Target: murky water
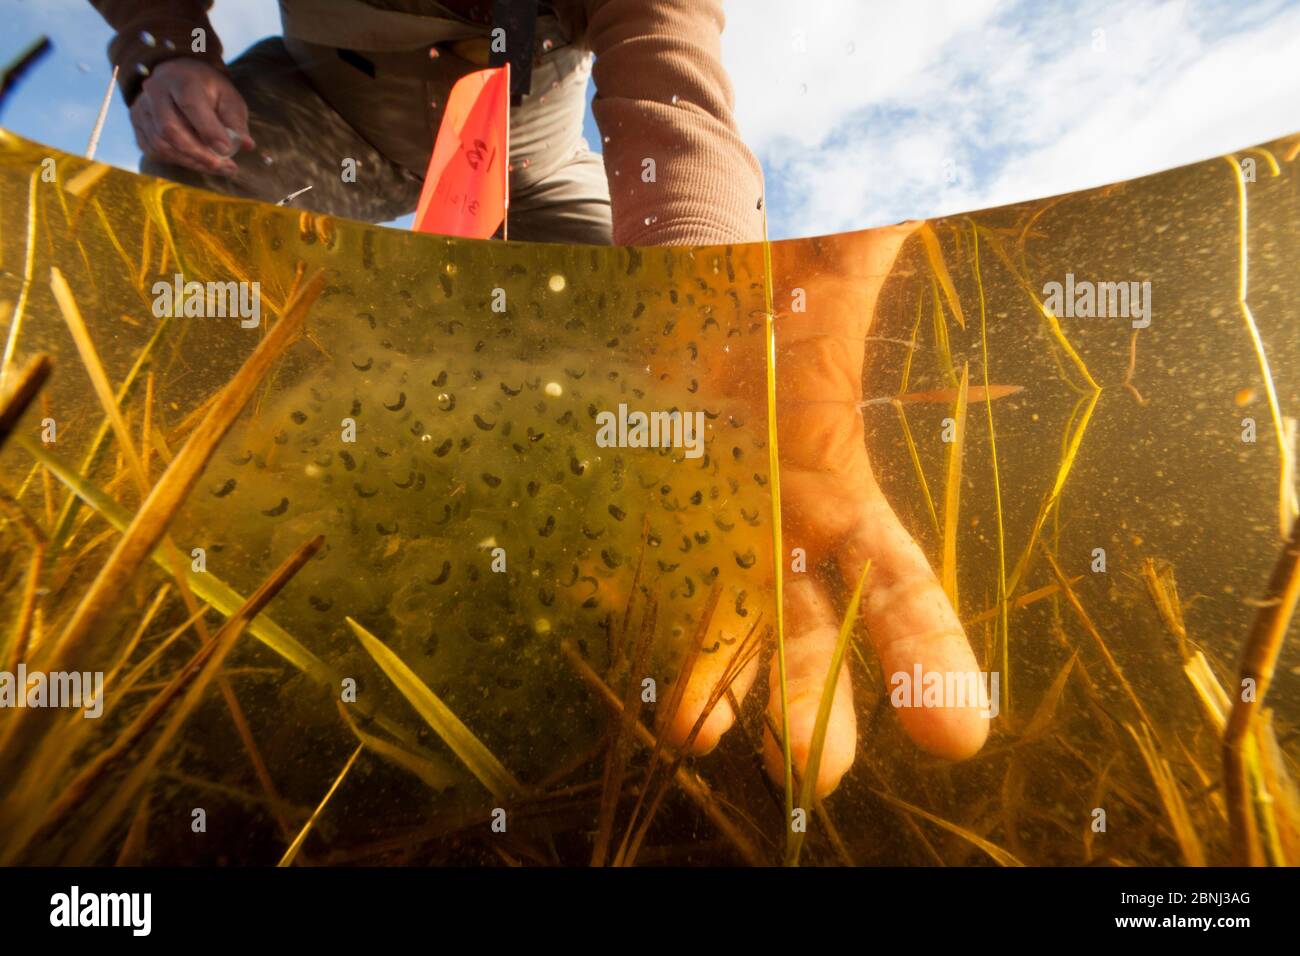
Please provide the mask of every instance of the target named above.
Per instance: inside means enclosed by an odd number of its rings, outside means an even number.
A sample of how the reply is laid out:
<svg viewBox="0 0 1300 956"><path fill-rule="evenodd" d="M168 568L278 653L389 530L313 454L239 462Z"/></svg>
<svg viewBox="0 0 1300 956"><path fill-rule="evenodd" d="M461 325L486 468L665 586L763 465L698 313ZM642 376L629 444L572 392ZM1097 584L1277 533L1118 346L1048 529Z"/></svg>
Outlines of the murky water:
<svg viewBox="0 0 1300 956"><path fill-rule="evenodd" d="M1289 416L1299 404L1295 251L1300 209L1294 141L1162 175L1113 187L901 229L772 243L770 273L762 245L693 249L603 249L439 240L191 192L87 164L6 135L0 143L0 308L14 361L45 351L56 371L0 456L0 484L47 541L26 658L46 661L121 529L151 485L295 293L324 274L300 337L275 363L167 526L195 603L161 562L143 565L78 650L77 667L108 670L105 718L73 725L27 711L4 737L6 859L274 863L343 770L342 780L303 846L299 862L589 862L593 849L649 822L633 856L638 862L779 862L792 835L781 781L759 756L781 720L766 704L778 679L773 554L791 593L819 595L838 621L868 555L868 621L892 574L869 476L922 549L963 624L979 670L998 675L986 744L961 763L891 706L890 625L858 626L845 657L857 737L832 720L827 751L848 749L853 768L807 818L802 863L1225 862L1231 853L1217 723L1184 668L1200 658L1231 695L1239 656L1295 511ZM190 612L206 601L208 635L293 552L319 534L324 543L236 643L223 671L154 759L145 757L176 704L103 770L81 779L96 754L124 739L201 645ZM1259 820L1270 861L1292 862L1300 850L1289 792L1300 654L1286 643L1267 700L1272 722L1252 771L1275 801ZM683 684L719 691L753 655L732 689L740 720L716 749L669 768L596 686L602 680L654 735ZM518 793L496 794L365 647L348 619L391 650L514 779ZM198 315L158 319L158 297L180 271L187 282L258 282L264 322ZM51 266L65 276L121 408L140 471L112 434L49 281ZM11 508L0 534L5 660L11 658L32 546ZM775 553L766 364L769 278L774 318L783 541ZM636 447L635 413L672 413L660 447ZM799 614L780 623L797 691L805 651ZM45 823L49 805L74 782L93 795ZM1247 202L1247 317L1241 306L1241 197ZM207 836L193 834L193 810L205 810ZM1063 301L1042 310L1056 281Z"/></svg>

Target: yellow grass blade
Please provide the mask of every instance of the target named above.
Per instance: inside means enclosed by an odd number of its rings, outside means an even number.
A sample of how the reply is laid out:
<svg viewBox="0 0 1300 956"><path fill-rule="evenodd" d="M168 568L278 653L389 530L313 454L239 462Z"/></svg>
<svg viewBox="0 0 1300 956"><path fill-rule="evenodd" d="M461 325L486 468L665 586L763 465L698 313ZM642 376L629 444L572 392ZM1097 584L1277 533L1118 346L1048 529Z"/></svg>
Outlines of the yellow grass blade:
<svg viewBox="0 0 1300 956"><path fill-rule="evenodd" d="M1028 568L1043 527L1059 500L1069 474L1072 469L1080 447L1101 393L1098 389L1079 400L1080 404L1086 406L1073 431L1068 434L1065 451L1058 467L1057 474L1052 487L1041 503L1025 547L1007 583L1007 594L1015 593Z"/></svg>
<svg viewBox="0 0 1300 956"><path fill-rule="evenodd" d="M895 407L898 414L911 461L923 494L936 536L941 534L937 513L915 442L912 435L904 407L896 402Z"/></svg>
<svg viewBox="0 0 1300 956"><path fill-rule="evenodd" d="M1044 544L1042 550L1069 604L1084 627L1095 643L1108 667L1127 695L1144 725L1144 733L1148 730L1154 731L1155 725L1144 708L1135 690L1124 674L1118 662L1109 649L1102 636L1075 593L1055 558Z"/></svg>
<svg viewBox="0 0 1300 956"><path fill-rule="evenodd" d="M901 380L897 393L903 394L909 391L910 375L917 344L924 302L924 292L918 295L917 306L917 313L911 336L910 343L904 363Z"/></svg>
<svg viewBox="0 0 1300 956"><path fill-rule="evenodd" d="M1160 756L1155 743L1146 727L1140 728L1142 733L1126 722L1124 726L1136 743L1156 787L1175 838L1179 845L1185 864L1191 866L1205 866L1206 862L1203 849L1172 770L1167 760Z"/></svg>
<svg viewBox="0 0 1300 956"><path fill-rule="evenodd" d="M164 536L169 525L211 457L260 382L301 331L307 313L327 282L324 272L315 274L230 381L218 393L218 400L149 493L115 548L83 595L57 641L51 659L54 669L62 669L66 663L74 661L90 638L99 617L115 604L123 587Z"/></svg>
<svg viewBox="0 0 1300 956"><path fill-rule="evenodd" d="M958 382L953 364L945 316L940 301L940 296L937 284L932 275L931 279L932 321L935 345L944 379L954 387Z"/></svg>
<svg viewBox="0 0 1300 956"><path fill-rule="evenodd" d="M954 285L946 265L937 236L931 224L927 221L919 228L918 232L922 240L930 266L943 291L949 306L960 327L965 330L966 324L960 301L956 293Z"/></svg>
<svg viewBox="0 0 1300 956"><path fill-rule="evenodd" d="M53 294L76 346L84 368L116 438L142 496L147 493L149 484L140 458L137 453L128 427L119 407L118 402L70 287L59 269L52 267L50 281Z"/></svg>
<svg viewBox="0 0 1300 956"><path fill-rule="evenodd" d="M972 241L973 271L978 291L980 311L980 327L985 406L987 414L997 530L998 559L997 604L999 608L998 631L1002 676L1000 684L1002 695L1002 710L1009 715L1011 704L1011 682L1009 670L1009 617L1006 562L1005 532L998 456L992 406L993 394L990 379L986 305L980 267L978 230L972 222Z"/></svg>
<svg viewBox="0 0 1300 956"><path fill-rule="evenodd" d="M278 863L276 867L286 867L291 866L302 846L327 804L346 776L363 750L365 745L360 744L353 752L311 816L305 824Z"/></svg>
<svg viewBox="0 0 1300 956"><path fill-rule="evenodd" d="M66 182L63 187L66 192L79 198L111 171L112 167L102 163L93 163L82 170Z"/></svg>
<svg viewBox="0 0 1300 956"><path fill-rule="evenodd" d="M90 862L101 852L102 844L120 817L133 802L157 769L162 758L170 749L178 734L223 668L226 659L248 625L319 550L324 539L318 536L297 549L273 571L243 605L200 650L184 673L177 678L178 698L161 730L147 753L103 803L96 816L77 842L69 862ZM68 810L82 801L65 791ZM94 783L90 780L85 780L86 787Z"/></svg>
<svg viewBox="0 0 1300 956"><path fill-rule="evenodd" d="M1002 867L1021 867L1025 864L1011 853L971 831L925 810L882 791L873 789L873 793L878 797L895 806L919 817L965 840L984 852Z"/></svg>
<svg viewBox="0 0 1300 956"><path fill-rule="evenodd" d="M957 564L957 528L960 500L964 442L966 427L969 381L969 365L964 363L953 418L954 424L953 439L949 445L947 468L947 481L945 489L944 526L941 583L954 609L958 609Z"/></svg>
<svg viewBox="0 0 1300 956"><path fill-rule="evenodd" d="M1277 865L1293 865L1300 860L1300 795L1288 772L1286 758L1278 743L1274 730L1271 711L1265 711L1258 722L1255 731L1259 749L1259 760L1264 791L1268 797L1276 821L1277 839L1277 851L1274 858Z"/></svg>
<svg viewBox="0 0 1300 956"><path fill-rule="evenodd" d="M822 691L807 758L802 772L798 806L807 812L813 809L815 788L831 711L846 651L857 621L863 587L871 569L871 562L867 561L846 609ZM792 835L788 848L787 865L797 866L804 836L804 832L797 832Z"/></svg>
<svg viewBox="0 0 1300 956"><path fill-rule="evenodd" d="M1142 575L1149 594L1163 623L1177 641L1181 656L1186 660L1188 656L1187 634L1173 570L1168 563L1162 562L1158 565L1153 558L1145 558L1142 567Z"/></svg>
<svg viewBox="0 0 1300 956"><path fill-rule="evenodd" d="M1055 595L1060 589L1060 584L1050 583L1020 596L1009 602L1009 607L1018 609ZM962 623L967 627L993 619L1000 613L1000 608L996 605L977 614ZM1077 575L1068 581L1072 585L1082 579L1083 575Z"/></svg>
<svg viewBox="0 0 1300 956"><path fill-rule="evenodd" d="M1238 199L1239 217L1239 263L1238 304L1255 352L1268 399L1270 414L1278 444L1280 476L1279 483L1279 524L1281 536L1285 539L1291 524L1296 515L1294 511L1286 433L1276 389L1269 362L1261 336L1248 302L1248 209L1244 175L1235 154L1223 157L1233 170Z"/></svg>
<svg viewBox="0 0 1300 956"><path fill-rule="evenodd" d="M777 380L771 248L767 235L766 203L762 210L763 231L765 314L767 439L769 454L769 490L771 501L773 571L779 691L782 717L781 738L784 768L784 792L787 827L793 815L794 801L794 784L788 713L788 690L784 622L784 593L783 574L785 565L782 522L776 398Z"/></svg>
<svg viewBox="0 0 1300 956"><path fill-rule="evenodd" d="M346 707L340 703L339 709L349 727L360 743L376 755L385 759L415 776L433 791L442 791L460 782L464 778L454 768L430 754L416 752L402 745L378 736L360 728L352 718Z"/></svg>
<svg viewBox="0 0 1300 956"><path fill-rule="evenodd" d="M522 792L523 787L472 732L419 678L395 653L351 617L346 617L347 622L366 650L417 712L486 788L496 797L503 798Z"/></svg>
<svg viewBox="0 0 1300 956"><path fill-rule="evenodd" d="M1198 651L1184 663L1184 671L1196 692L1208 719L1219 734L1223 733L1232 704L1222 686L1213 672L1202 651Z"/></svg>
<svg viewBox="0 0 1300 956"><path fill-rule="evenodd" d="M1257 712L1270 687L1280 653L1300 599L1300 518L1293 523L1285 548L1276 562L1268 584L1264 603L1257 615L1243 651L1237 686L1243 690L1237 692L1225 729L1223 742L1224 790L1228 803L1234 851L1239 864L1257 865L1263 861L1249 795L1246 761ZM1244 692L1246 686L1254 687L1254 693L1249 695Z"/></svg>
<svg viewBox="0 0 1300 956"><path fill-rule="evenodd" d="M1022 734L1022 738L1028 740L1035 739L1046 732L1051 723L1069 677L1078 658L1077 651L1064 665L1044 695Z"/></svg>
<svg viewBox="0 0 1300 956"><path fill-rule="evenodd" d="M1086 383L1087 387L1078 391L1100 393L1101 389L1078 353L1065 335L1057 316L1044 305L1026 277L1015 266L995 233L981 227L985 236L1023 290L1027 294L1037 310L1046 322L1053 337L1065 352Z"/></svg>
<svg viewBox="0 0 1300 956"><path fill-rule="evenodd" d="M76 495L120 531L125 531L131 521L131 516L106 494L29 436L17 435L14 441L31 454ZM337 676L334 671L291 635L264 614L250 622L249 629L252 634L298 669L324 684L337 684ZM225 615L231 615L244 603L245 599L211 572L197 573L187 572L187 583L195 595ZM161 549L155 549L150 556L154 563L165 570L171 570L171 563Z"/></svg>
<svg viewBox="0 0 1300 956"><path fill-rule="evenodd" d="M767 866L767 861L750 839L724 811L706 783L694 773L678 763L673 773L673 779L682 792L695 804L733 845L743 859L751 866ZM600 700L619 718L622 714L622 701L580 655L567 639L560 642L560 650L582 680L590 686ZM634 719L632 726L638 740L647 750L656 747L659 739L638 720Z"/></svg>
<svg viewBox="0 0 1300 956"><path fill-rule="evenodd" d="M11 316L3 353L0 357L0 390L4 387L14 361L34 272L37 211L36 194L41 170L39 165L31 175L28 199L25 262L22 282L18 298Z"/></svg>

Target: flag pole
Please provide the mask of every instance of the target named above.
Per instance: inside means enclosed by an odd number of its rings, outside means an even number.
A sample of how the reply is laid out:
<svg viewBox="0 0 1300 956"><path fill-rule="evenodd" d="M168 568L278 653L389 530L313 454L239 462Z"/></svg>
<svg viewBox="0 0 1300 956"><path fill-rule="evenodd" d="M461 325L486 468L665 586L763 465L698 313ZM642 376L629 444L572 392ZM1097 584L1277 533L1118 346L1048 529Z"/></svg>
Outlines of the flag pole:
<svg viewBox="0 0 1300 956"><path fill-rule="evenodd" d="M510 183L509 179L510 165L509 157L510 153L510 123L511 83L510 64L508 59L504 66L505 72L504 95L505 137L505 154L502 165L503 169L504 184L503 195L504 199L503 210L502 235L503 241L508 241L508 215L510 195Z"/></svg>

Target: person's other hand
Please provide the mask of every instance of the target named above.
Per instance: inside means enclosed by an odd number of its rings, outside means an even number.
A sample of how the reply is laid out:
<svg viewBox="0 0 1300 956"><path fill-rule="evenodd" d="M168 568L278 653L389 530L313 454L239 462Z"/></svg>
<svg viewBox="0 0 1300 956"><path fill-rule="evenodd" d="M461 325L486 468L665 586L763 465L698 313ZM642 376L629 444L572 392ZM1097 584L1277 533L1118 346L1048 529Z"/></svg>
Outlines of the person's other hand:
<svg viewBox="0 0 1300 956"><path fill-rule="evenodd" d="M251 149L256 145L249 134L246 104L228 77L210 64L197 59L175 58L158 64L144 82L130 110L132 124L141 150L151 158L185 167L198 172L234 176L239 169L232 157L241 149Z"/></svg>
<svg viewBox="0 0 1300 956"><path fill-rule="evenodd" d="M920 547L899 520L874 477L866 450L862 411L864 354L878 296L904 243L919 223L825 240L818 251L809 241L772 245L776 320L778 423L785 556L796 546L805 549L809 566L831 560L851 593L869 559L872 565L862 596L862 615L886 680L903 671L910 679L917 664L924 674L977 674L978 667L958 617ZM809 573L794 573L784 572L787 681L792 759L797 773L806 765L822 691L838 636L841 616L825 587ZM926 751L948 759L966 759L983 747L989 724L978 701L967 706L899 709L904 730ZM838 679L815 789L819 797L832 791L853 763L858 736L847 660ZM666 736L678 745L687 738L725 662L718 659L693 674ZM707 753L735 719L725 697L712 712L691 748ZM758 391L764 376L760 366L736 375L757 420L766 421L765 397ZM764 732L765 763L774 781L785 779L781 743ZM783 726L776 658L769 676L771 728ZM750 666L731 686L738 699L743 697L756 670ZM806 293L806 312L786 312L795 287Z"/></svg>

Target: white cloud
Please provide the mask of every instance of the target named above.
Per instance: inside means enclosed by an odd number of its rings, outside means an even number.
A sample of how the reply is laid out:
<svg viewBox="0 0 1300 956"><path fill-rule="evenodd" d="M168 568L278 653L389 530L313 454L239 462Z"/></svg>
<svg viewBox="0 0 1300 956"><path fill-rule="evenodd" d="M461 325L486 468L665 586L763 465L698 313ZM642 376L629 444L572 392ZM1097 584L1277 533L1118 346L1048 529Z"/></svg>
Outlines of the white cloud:
<svg viewBox="0 0 1300 956"><path fill-rule="evenodd" d="M1300 8L1288 3L1175 0L1120 3L1098 0L1069 8L1034 0L876 4L837 0L805 4L792 18L789 4L775 0L738 0L729 4L723 56L736 88L738 123L768 172L774 235L826 233L1034 198L1158 171L1300 130ZM802 32L805 53L796 48Z"/></svg>

